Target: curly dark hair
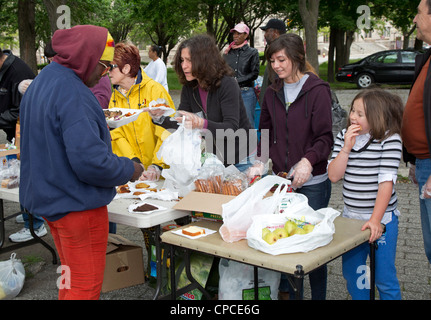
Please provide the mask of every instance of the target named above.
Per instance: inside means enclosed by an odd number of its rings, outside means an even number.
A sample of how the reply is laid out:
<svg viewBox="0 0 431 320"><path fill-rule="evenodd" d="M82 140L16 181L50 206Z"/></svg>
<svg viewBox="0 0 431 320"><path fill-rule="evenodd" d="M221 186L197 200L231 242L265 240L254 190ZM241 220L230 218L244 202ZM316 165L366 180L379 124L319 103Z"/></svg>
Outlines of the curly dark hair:
<svg viewBox="0 0 431 320"><path fill-rule="evenodd" d="M174 60L174 67L180 82L183 85L195 86L199 85L206 90L213 90L219 87L221 83L221 79L226 75L233 76L233 71L225 61L222 56L213 37L206 34L201 34L185 40L179 45ZM188 81L186 80L182 67L182 62L181 53L184 48L188 48L190 52L192 68L192 74L198 80Z"/></svg>

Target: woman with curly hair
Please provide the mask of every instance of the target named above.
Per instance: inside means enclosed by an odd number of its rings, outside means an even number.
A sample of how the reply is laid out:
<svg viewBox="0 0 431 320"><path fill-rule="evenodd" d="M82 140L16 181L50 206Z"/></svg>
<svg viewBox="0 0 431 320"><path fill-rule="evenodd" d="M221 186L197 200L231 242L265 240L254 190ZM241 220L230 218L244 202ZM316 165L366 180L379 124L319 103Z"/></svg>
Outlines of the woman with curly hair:
<svg viewBox="0 0 431 320"><path fill-rule="evenodd" d="M225 165L236 164L240 170L245 170L249 162L245 161L240 165L238 164L247 159L250 153L249 146L249 139L254 135L254 130L248 119L238 83L235 79L232 70L222 57L214 39L208 35L197 35L182 42L177 51L174 61L174 66L180 82L183 86L181 94L181 101L177 111L181 117L174 118L180 123L184 117L186 127L202 130L202 135L206 137L205 141L213 141L212 146L207 144L206 151L216 154ZM178 124L158 115L156 112L152 112L153 121L166 128L177 128Z"/></svg>

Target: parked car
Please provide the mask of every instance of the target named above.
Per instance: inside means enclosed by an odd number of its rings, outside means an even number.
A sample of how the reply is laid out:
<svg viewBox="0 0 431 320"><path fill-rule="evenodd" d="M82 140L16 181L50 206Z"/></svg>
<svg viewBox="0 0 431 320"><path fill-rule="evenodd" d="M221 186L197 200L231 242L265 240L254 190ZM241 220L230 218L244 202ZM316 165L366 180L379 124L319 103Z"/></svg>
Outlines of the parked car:
<svg viewBox="0 0 431 320"><path fill-rule="evenodd" d="M414 77L415 56L422 51L410 50L387 50L385 51L377 52L354 63L348 64L340 68L336 76L337 81L356 83L359 88L366 88L375 83L395 84L412 84Z"/></svg>

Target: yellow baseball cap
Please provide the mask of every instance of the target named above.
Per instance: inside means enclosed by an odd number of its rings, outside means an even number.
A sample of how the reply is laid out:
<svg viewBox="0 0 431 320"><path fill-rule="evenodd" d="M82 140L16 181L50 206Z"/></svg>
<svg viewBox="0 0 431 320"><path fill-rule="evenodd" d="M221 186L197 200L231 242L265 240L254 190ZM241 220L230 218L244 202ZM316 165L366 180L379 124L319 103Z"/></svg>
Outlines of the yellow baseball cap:
<svg viewBox="0 0 431 320"><path fill-rule="evenodd" d="M111 61L114 59L114 55L115 45L114 40L110 33L108 32L106 44L104 51L100 59L101 60L107 61Z"/></svg>

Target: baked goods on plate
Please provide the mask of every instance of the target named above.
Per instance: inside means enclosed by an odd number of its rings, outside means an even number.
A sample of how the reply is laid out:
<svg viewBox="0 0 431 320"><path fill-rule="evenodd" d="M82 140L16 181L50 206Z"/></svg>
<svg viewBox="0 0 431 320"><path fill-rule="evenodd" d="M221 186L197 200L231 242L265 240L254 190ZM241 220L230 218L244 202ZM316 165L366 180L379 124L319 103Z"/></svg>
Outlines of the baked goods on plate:
<svg viewBox="0 0 431 320"><path fill-rule="evenodd" d="M189 236L193 236L192 237L200 235L205 234L205 229L195 226L190 226L182 230L182 233Z"/></svg>

